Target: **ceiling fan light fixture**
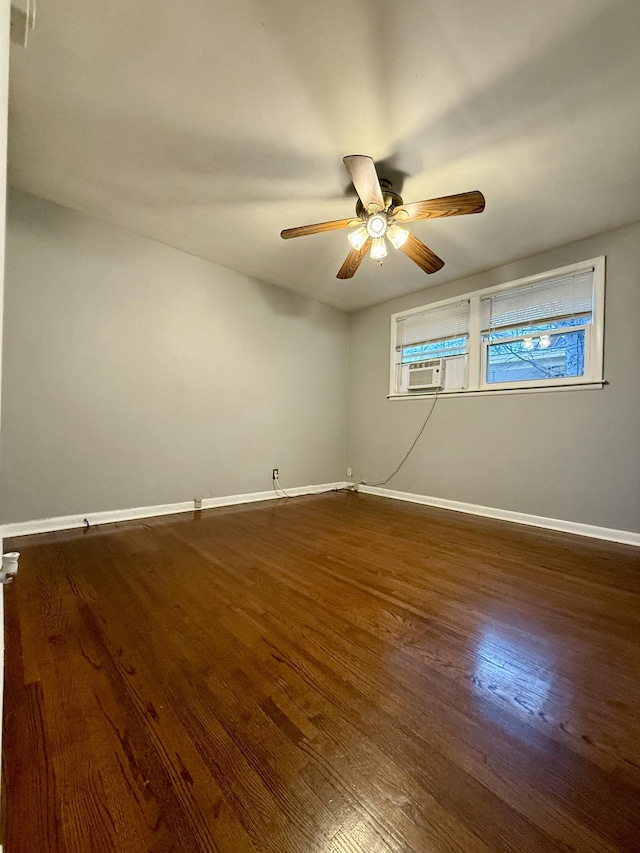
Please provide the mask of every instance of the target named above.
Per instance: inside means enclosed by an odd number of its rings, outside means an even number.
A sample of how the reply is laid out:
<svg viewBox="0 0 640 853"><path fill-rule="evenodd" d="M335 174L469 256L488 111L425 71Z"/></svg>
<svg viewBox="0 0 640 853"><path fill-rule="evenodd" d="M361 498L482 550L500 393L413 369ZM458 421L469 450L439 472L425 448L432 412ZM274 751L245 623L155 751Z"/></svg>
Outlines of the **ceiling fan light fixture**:
<svg viewBox="0 0 640 853"><path fill-rule="evenodd" d="M377 261L381 261L388 254L384 237L377 237L372 240L372 244L370 252L370 258Z"/></svg>
<svg viewBox="0 0 640 853"><path fill-rule="evenodd" d="M387 214L383 212L377 212L370 215L367 220L366 229L370 237L375 238L383 238L387 230L388 225Z"/></svg>
<svg viewBox="0 0 640 853"><path fill-rule="evenodd" d="M400 249L409 237L409 231L395 224L390 224L385 235L389 240L395 249Z"/></svg>
<svg viewBox="0 0 640 853"><path fill-rule="evenodd" d="M481 192L477 190L405 204L400 195L393 191L391 182L384 178L379 178L373 158L363 155L348 155L342 159L357 195L355 218L335 220L281 230L281 238L286 239L348 228L353 230L348 236L352 248L336 275L338 279L350 279L357 271L367 253L377 262L387 256L386 235L395 249L399 249L426 274L432 274L443 268L444 262L411 232L397 226L397 222L408 223L419 220L481 213L485 207L485 199ZM539 346L551 346L546 341Z"/></svg>
<svg viewBox="0 0 640 853"><path fill-rule="evenodd" d="M361 249L369 238L369 235L367 229L363 224L347 235L348 239L352 247L357 251Z"/></svg>

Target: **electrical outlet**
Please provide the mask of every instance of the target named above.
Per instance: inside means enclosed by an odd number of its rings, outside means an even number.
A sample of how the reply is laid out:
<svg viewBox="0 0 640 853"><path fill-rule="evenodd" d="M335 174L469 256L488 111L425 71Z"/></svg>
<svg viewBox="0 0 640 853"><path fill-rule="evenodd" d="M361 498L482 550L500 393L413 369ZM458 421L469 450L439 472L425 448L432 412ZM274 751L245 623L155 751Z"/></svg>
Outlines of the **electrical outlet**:
<svg viewBox="0 0 640 853"><path fill-rule="evenodd" d="M200 498L194 498L194 508L197 509L202 509L202 499Z"/></svg>
<svg viewBox="0 0 640 853"><path fill-rule="evenodd" d="M279 470L278 468L274 468L272 472L272 478L273 480L277 480L279 477Z"/></svg>
<svg viewBox="0 0 640 853"><path fill-rule="evenodd" d="M346 472L347 478L350 479L351 479L352 475L352 469L351 467L347 467Z"/></svg>

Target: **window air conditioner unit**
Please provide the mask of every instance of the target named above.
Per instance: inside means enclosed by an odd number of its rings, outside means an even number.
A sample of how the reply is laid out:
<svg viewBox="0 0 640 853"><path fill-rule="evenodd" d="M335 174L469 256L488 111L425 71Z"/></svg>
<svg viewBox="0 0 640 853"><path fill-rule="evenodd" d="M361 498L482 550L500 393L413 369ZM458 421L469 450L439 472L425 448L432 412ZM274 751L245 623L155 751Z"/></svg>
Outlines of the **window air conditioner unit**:
<svg viewBox="0 0 640 853"><path fill-rule="evenodd" d="M444 374L445 366L444 359L434 359L409 364L408 381L408 390L432 390L441 389L444 384Z"/></svg>

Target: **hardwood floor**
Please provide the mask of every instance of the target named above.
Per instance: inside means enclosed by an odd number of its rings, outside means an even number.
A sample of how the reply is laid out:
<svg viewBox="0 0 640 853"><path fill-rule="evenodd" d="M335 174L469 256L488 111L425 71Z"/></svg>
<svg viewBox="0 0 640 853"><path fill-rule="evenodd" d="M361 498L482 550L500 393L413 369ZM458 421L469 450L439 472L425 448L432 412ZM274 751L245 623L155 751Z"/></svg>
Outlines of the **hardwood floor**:
<svg viewBox="0 0 640 853"><path fill-rule="evenodd" d="M640 550L357 494L330 494L11 540L6 549L22 551L18 579L5 591L6 657L3 782L5 853L199 853L205 851L280 853L439 853L640 851Z"/></svg>

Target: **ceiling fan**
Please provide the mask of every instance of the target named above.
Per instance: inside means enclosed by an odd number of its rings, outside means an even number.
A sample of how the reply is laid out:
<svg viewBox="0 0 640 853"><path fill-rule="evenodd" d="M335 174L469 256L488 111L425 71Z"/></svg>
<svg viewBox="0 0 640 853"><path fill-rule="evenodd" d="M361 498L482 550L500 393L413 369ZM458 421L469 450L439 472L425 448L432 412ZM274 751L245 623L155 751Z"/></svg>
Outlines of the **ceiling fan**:
<svg viewBox="0 0 640 853"><path fill-rule="evenodd" d="M406 204L386 179L379 179L372 158L364 155L352 155L342 158L359 197L356 206L356 217L331 221L283 230L280 237L286 239L345 228L354 228L348 237L352 247L337 275L339 279L352 278L368 251L372 259L380 261L388 255L386 243L387 239L394 248L402 251L429 275L443 268L444 262L421 241L399 224L424 219L479 213L485 209L485 199L480 191L474 191Z"/></svg>

